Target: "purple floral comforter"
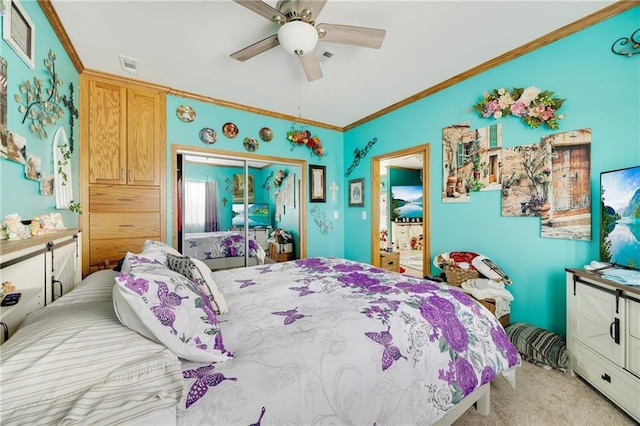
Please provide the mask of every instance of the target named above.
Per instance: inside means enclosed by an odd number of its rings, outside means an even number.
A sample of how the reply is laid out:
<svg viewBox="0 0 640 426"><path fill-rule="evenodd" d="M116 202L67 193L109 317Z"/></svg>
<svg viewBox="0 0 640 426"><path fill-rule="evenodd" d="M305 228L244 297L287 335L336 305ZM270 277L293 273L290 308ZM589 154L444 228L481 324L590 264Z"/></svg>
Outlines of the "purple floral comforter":
<svg viewBox="0 0 640 426"><path fill-rule="evenodd" d="M178 410L178 424L241 425L260 424L431 424L444 416L470 392L502 373L511 380L515 378L513 368L521 364L520 356L496 319L483 307L457 288L386 271L366 264L336 258L311 258L302 260L214 272L214 277L231 310L218 318L225 347L234 353L234 359L220 363L202 364L183 362L186 395Z"/></svg>
<svg viewBox="0 0 640 426"><path fill-rule="evenodd" d="M209 259L244 256L245 248L244 236L241 232L227 231L219 232L191 233L185 235L185 247L183 250L184 255L201 259ZM256 257L262 265L266 255L265 251L255 240L250 238L249 241L249 257Z"/></svg>

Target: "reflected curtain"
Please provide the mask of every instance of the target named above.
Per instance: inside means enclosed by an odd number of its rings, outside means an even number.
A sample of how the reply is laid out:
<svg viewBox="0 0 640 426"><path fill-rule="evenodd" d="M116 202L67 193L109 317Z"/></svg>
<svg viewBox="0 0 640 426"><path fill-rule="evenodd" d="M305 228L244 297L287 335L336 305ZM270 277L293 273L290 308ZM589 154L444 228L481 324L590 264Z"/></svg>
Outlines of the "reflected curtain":
<svg viewBox="0 0 640 426"><path fill-rule="evenodd" d="M215 232L220 230L217 197L217 182L207 181L205 183L205 197L204 220L204 232Z"/></svg>
<svg viewBox="0 0 640 426"><path fill-rule="evenodd" d="M185 186L184 198L185 202L184 221L184 233L210 232L219 231L219 215L217 203L217 186L216 182L186 181Z"/></svg>

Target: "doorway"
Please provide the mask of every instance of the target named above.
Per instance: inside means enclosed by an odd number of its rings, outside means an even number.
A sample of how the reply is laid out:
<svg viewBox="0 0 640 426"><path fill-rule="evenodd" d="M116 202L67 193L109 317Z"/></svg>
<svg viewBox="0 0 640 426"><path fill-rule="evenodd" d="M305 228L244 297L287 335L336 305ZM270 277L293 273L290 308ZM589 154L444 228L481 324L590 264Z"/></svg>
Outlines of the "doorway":
<svg viewBox="0 0 640 426"><path fill-rule="evenodd" d="M371 242L372 264L380 267L381 251L391 246L400 253L400 266L411 275L423 277L430 274L430 212L429 203L430 173L429 169L430 159L429 143L373 157L371 162L372 190L371 231L372 238ZM393 200L392 189L395 185L400 192L400 187L421 187L421 196L411 200ZM406 171L396 175L406 175L403 177L390 177L394 169ZM415 210L421 208L421 213L416 215ZM410 214L400 210L415 212Z"/></svg>

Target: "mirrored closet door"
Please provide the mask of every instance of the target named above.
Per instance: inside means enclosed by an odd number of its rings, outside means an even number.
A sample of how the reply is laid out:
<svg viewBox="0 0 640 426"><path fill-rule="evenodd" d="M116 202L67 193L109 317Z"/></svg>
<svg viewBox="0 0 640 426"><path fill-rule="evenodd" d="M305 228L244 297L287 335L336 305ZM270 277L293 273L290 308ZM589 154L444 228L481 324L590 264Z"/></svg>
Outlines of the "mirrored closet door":
<svg viewBox="0 0 640 426"><path fill-rule="evenodd" d="M249 158L206 151L178 150L175 156L176 171L175 176L176 200L176 238L179 250L185 255L200 259L213 270L255 265L299 258L306 251L300 233L302 222L301 188L304 168L300 165L258 158Z"/></svg>

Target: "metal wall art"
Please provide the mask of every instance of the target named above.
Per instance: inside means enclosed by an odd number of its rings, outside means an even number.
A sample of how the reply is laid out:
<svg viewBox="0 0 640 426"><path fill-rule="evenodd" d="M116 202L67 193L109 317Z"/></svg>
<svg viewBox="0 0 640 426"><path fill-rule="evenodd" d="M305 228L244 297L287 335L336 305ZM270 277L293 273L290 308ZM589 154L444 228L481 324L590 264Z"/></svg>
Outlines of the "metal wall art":
<svg viewBox="0 0 640 426"><path fill-rule="evenodd" d="M637 54L640 54L640 28L631 34L629 38L624 37L620 38L614 42L611 48L613 53L624 56L631 57Z"/></svg>
<svg viewBox="0 0 640 426"><path fill-rule="evenodd" d="M19 112L24 114L22 124L28 119L32 122L29 127L32 133L35 133L39 139L46 139L48 135L44 128L47 125L53 125L64 113L64 109L60 106L61 100L59 95L58 86L64 83L59 78L55 70L55 61L56 57L52 50L50 50L48 56L44 61L45 66L50 76L49 82L52 84L50 88L45 87L43 81L35 77L33 79L33 84L28 80L19 86L21 95L16 94L14 98L19 105Z"/></svg>
<svg viewBox="0 0 640 426"><path fill-rule="evenodd" d="M354 159L351 165L347 170L345 174L347 178L359 163L362 158L364 158L371 148L377 141L377 137L375 137L368 142L364 149L355 148L354 153Z"/></svg>

